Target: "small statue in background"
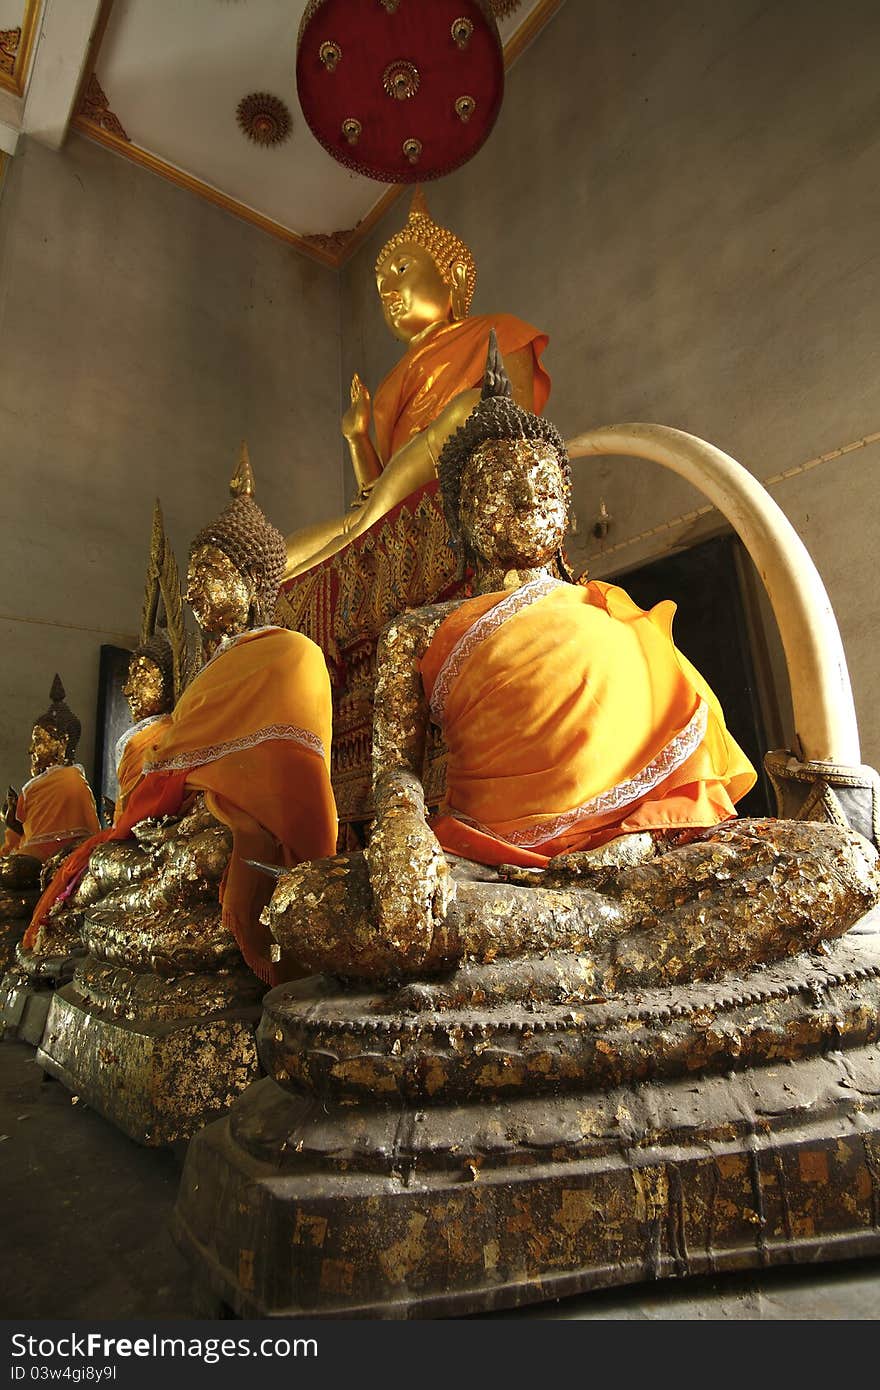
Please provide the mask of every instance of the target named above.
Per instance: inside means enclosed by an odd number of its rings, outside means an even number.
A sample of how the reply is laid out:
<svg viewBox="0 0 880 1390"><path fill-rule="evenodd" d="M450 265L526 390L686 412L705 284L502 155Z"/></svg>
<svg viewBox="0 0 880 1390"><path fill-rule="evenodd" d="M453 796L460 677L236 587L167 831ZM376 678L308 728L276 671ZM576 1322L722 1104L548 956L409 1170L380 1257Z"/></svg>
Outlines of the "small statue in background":
<svg viewBox="0 0 880 1390"><path fill-rule="evenodd" d="M141 641L132 653L123 692L128 702L134 724L118 740L116 748L116 768L119 792L114 811L114 822L120 816L131 793L141 777L148 750L160 737L169 724L175 700L173 655L167 636L161 631Z"/></svg>
<svg viewBox="0 0 880 1390"><path fill-rule="evenodd" d="M29 746L31 777L18 795L11 786L7 792L4 817L7 831L0 859L0 885L10 882L10 874L18 881L21 872L12 862L17 855L42 862L97 829L97 816L93 797L82 766L73 762L81 731L80 722L65 702L65 690L57 673L51 687L49 709L35 721Z"/></svg>
<svg viewBox="0 0 880 1390"><path fill-rule="evenodd" d="M49 709L34 722L29 748L31 777L19 794L9 787L4 814L6 833L0 857L0 920L4 925L0 967L10 963L37 896L43 864L61 852L66 852L99 828L94 798L82 767L73 762L81 731L80 721L66 704L64 687L57 673L52 683Z"/></svg>

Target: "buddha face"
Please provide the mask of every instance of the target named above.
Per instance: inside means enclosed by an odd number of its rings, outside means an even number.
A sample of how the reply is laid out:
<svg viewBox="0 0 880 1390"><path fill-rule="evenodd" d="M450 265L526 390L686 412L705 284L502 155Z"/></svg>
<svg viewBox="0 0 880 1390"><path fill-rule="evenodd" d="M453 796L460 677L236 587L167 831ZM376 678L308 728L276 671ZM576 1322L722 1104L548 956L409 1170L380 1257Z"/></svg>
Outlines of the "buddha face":
<svg viewBox="0 0 880 1390"><path fill-rule="evenodd" d="M67 737L53 729L37 724L33 729L29 746L29 752L31 775L36 776L50 767L64 763L67 757Z"/></svg>
<svg viewBox="0 0 880 1390"><path fill-rule="evenodd" d="M205 634L214 637L234 635L245 630L248 624L254 593L252 583L242 575L225 553L215 546L207 544L197 547L190 555L187 579L187 599L200 626Z"/></svg>
<svg viewBox="0 0 880 1390"><path fill-rule="evenodd" d="M382 261L377 271L377 288L386 324L395 337L408 343L430 326L450 319L452 311L452 294L430 253L416 243L405 243L399 246Z"/></svg>
<svg viewBox="0 0 880 1390"><path fill-rule="evenodd" d="M544 565L561 546L568 522L568 490L563 472L553 447L540 441L496 440L485 442L473 453L463 472L460 491L460 519L463 536L476 556L489 567L526 568Z"/></svg>
<svg viewBox="0 0 880 1390"><path fill-rule="evenodd" d="M165 688L163 674L158 665L148 657L142 654L135 654L129 664L127 677L123 690L135 722L164 712L166 704Z"/></svg>

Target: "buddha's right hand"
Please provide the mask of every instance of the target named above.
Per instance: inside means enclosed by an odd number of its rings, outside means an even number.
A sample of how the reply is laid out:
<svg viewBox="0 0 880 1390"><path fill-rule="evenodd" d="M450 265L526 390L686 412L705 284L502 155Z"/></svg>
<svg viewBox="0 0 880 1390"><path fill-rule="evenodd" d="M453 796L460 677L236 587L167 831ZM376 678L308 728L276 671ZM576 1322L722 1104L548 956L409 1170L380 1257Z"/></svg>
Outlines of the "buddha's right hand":
<svg viewBox="0 0 880 1390"><path fill-rule="evenodd" d="M430 952L435 930L444 920L455 891L447 860L437 839L420 813L408 808L392 807L377 819L369 847L365 852L380 933L397 954L403 970L416 968Z"/></svg>
<svg viewBox="0 0 880 1390"><path fill-rule="evenodd" d="M18 793L14 787L10 785L7 790L3 811L3 815L4 823L10 828L14 828L17 824L16 811L18 799Z"/></svg>
<svg viewBox="0 0 880 1390"><path fill-rule="evenodd" d="M371 400L370 393L356 372L352 379L350 391L351 404L342 417L342 432L344 437L350 441L368 436L371 419Z"/></svg>

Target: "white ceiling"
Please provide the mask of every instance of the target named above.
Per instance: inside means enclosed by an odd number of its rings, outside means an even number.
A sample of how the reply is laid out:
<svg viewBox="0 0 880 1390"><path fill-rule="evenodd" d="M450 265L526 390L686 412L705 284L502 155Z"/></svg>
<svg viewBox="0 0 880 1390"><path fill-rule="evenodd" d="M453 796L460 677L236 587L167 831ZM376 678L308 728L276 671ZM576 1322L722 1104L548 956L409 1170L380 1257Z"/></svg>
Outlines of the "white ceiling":
<svg viewBox="0 0 880 1390"><path fill-rule="evenodd" d="M387 192L385 185L345 170L324 151L309 131L297 100L295 77L296 38L306 0L115 0L93 67L112 111L135 146L298 235L327 234L356 226ZM293 131L283 144L264 148L247 139L236 123L236 108L242 97L252 92L268 92L284 100L293 115ZM506 43L542 0L524 0L517 11L499 26ZM5 10L13 1L0 0Z"/></svg>

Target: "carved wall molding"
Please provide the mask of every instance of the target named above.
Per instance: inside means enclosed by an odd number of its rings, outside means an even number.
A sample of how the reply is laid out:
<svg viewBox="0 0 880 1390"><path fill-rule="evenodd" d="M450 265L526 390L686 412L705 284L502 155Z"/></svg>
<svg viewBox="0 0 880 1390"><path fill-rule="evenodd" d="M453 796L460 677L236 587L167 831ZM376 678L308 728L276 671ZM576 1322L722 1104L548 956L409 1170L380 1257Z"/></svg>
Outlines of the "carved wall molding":
<svg viewBox="0 0 880 1390"><path fill-rule="evenodd" d="M0 30L0 72L12 75L14 71L16 56L19 48L21 36L21 27L7 30Z"/></svg>
<svg viewBox="0 0 880 1390"><path fill-rule="evenodd" d="M79 114L89 121L94 123L101 129L126 142L130 139L120 120L110 108L109 100L102 88L96 74L93 71L88 80L79 107Z"/></svg>
<svg viewBox="0 0 880 1390"><path fill-rule="evenodd" d="M0 31L0 87L19 97L24 94L39 16L44 0L26 0L21 26Z"/></svg>
<svg viewBox="0 0 880 1390"><path fill-rule="evenodd" d="M350 228L327 234L320 233L303 235L303 240L310 245L327 252L331 256L338 258L342 257L355 233L356 228Z"/></svg>

